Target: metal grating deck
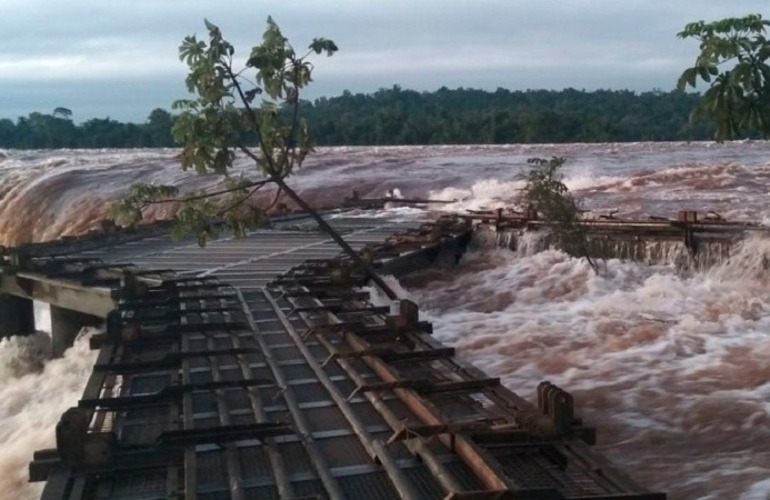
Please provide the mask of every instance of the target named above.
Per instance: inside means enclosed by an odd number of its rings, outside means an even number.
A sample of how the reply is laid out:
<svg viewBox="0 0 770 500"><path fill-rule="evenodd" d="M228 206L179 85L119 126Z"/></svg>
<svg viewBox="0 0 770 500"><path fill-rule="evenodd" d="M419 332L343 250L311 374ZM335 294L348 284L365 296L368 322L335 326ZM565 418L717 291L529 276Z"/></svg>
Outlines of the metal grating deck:
<svg viewBox="0 0 770 500"><path fill-rule="evenodd" d="M91 341L100 351L91 379L78 406L66 412L57 428L57 449L38 452L30 468L33 479L48 479L43 498L233 498L612 498L661 499L664 494L648 493L590 449L592 433L573 415L570 396L557 387L542 383L538 407L528 403L480 371L454 358L454 351L432 339L432 326L419 320L416 305L402 299L384 307L373 304L365 288L366 276L318 232L281 229L254 232L245 239L216 241L204 249L189 245L156 247L157 236L74 253L57 262L69 275L101 261L100 287L111 272L117 309L108 315L107 332ZM346 239L384 270L454 256L468 231L462 224L446 220L424 226L365 218L338 218L334 223L347 231ZM406 232L388 239L397 229Z"/></svg>

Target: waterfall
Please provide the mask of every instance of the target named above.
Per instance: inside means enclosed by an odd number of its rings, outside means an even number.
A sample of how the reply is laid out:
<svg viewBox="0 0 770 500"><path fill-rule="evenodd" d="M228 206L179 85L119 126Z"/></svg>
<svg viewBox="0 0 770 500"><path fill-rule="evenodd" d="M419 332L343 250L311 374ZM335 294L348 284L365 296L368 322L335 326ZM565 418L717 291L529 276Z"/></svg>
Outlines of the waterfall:
<svg viewBox="0 0 770 500"><path fill-rule="evenodd" d="M720 264L731 258L737 244L743 240L744 235L717 238L696 235L693 248L688 247L682 239L669 236L663 237L605 233L597 234L588 233L587 238L587 248L591 256L600 259L620 259L660 265L671 265L681 272L687 273L704 271ZM496 231L493 227L479 226L474 233L473 245L478 248L507 248L521 257L531 256L550 247L552 242L548 232L541 230L506 230Z"/></svg>
<svg viewBox="0 0 770 500"><path fill-rule="evenodd" d="M513 251L520 257L530 256L534 254L548 249L550 245L550 234L546 231L508 230L500 231L496 231L492 228L485 226L480 226L474 231L472 243L474 247L484 249L505 248Z"/></svg>

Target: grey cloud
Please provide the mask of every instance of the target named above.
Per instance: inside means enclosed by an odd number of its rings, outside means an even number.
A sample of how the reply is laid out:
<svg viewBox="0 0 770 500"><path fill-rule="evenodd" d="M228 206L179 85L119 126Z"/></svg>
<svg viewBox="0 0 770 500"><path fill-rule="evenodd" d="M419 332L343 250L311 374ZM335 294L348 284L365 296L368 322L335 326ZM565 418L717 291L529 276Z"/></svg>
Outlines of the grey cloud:
<svg viewBox="0 0 770 500"><path fill-rule="evenodd" d="M726 3L703 0L547 0L339 0L333 3L320 0L184 0L84 1L3 0L4 35L0 40L0 116L13 117L35 110L45 110L45 102L62 98L77 99L99 116L142 118L155 106L166 106L181 94L184 68L177 58L177 48L183 36L192 33L204 34L203 17L220 25L226 35L243 54L260 37L267 15L271 13L292 42L301 47L318 35L334 39L342 49L333 59L317 60L316 84L310 96L374 90L394 84L426 91L443 85L488 88L627 88L631 89L672 88L680 71L693 61L697 45L674 37L687 21L745 15L758 10L757 0L736 0ZM130 97L141 112L116 111ZM23 82L35 81L36 93L20 92ZM114 88L123 89L116 100ZM79 96L77 88L89 89Z"/></svg>

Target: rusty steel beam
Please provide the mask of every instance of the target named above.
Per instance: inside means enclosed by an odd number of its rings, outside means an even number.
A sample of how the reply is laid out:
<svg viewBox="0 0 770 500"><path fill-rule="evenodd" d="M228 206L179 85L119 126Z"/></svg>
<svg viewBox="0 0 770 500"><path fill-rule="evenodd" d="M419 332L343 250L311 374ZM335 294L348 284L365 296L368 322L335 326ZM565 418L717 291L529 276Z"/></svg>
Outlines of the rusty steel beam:
<svg viewBox="0 0 770 500"><path fill-rule="evenodd" d="M421 441L417 440L411 440L404 443L409 451L415 456L419 457L422 462L428 469L447 494L451 494L462 490L463 488L435 455L432 450ZM387 405L380 396L372 392L368 392L363 395L383 418L393 430L402 424L401 417L397 416ZM367 383L364 379L347 359L337 358L337 363L359 388ZM336 351L336 347L327 339L323 333L319 333L315 339L330 352ZM308 325L312 322L304 314L300 314ZM313 297L309 299L315 303L321 303L318 298ZM364 301L368 301L368 297L364 297Z"/></svg>
<svg viewBox="0 0 770 500"><path fill-rule="evenodd" d="M338 406L361 443L371 457L378 460L388 474L401 498L406 499L415 499L420 497L417 491L398 465L395 459L384 444L380 441L374 439L366 429L362 421L356 414L349 402L341 393L339 389L324 371L322 365L317 362L314 356L281 309L274 298L267 290L263 289L262 293L273 308L282 325L304 357L318 379Z"/></svg>
<svg viewBox="0 0 770 500"><path fill-rule="evenodd" d="M438 438L450 449L454 450L466 463L490 490L508 490L515 491L520 488L506 475L500 463L490 454L480 446L464 435L442 435ZM426 424L431 425L442 425L446 423L443 419L439 410L431 403L419 395L419 389L415 391L401 387L413 385L422 386L414 381L403 381L386 361L376 357L363 357L364 361L380 378L384 382L362 385L380 386L392 389L402 402ZM354 351L365 351L371 349L371 344L361 339L353 331L346 331L343 336ZM457 388L478 389L491 385L499 385L499 379L484 379L480 381L461 381L456 384Z"/></svg>
<svg viewBox="0 0 770 500"><path fill-rule="evenodd" d="M437 481L449 496L464 489L436 456L434 452L423 441L411 439L403 441L407 448L413 455L419 457L433 475ZM391 410L380 396L373 392L365 392L364 396L395 432L402 424L402 419ZM337 359L338 364L359 387L365 385L366 381L347 359ZM334 348L333 344L322 334L316 335L316 340L330 350Z"/></svg>
<svg viewBox="0 0 770 500"><path fill-rule="evenodd" d="M506 475L501 464L490 454L470 439L462 435L450 436L440 434L439 439L449 448L454 450L478 476L489 490L514 490L521 489ZM440 412L428 401L412 390L400 388L396 388L392 390L405 405L421 419L427 425L441 425L445 423ZM400 380L398 376L386 362L376 358L363 358L364 362L385 382L397 384ZM365 342L353 335L346 335L347 340L354 349L363 350L369 347Z"/></svg>

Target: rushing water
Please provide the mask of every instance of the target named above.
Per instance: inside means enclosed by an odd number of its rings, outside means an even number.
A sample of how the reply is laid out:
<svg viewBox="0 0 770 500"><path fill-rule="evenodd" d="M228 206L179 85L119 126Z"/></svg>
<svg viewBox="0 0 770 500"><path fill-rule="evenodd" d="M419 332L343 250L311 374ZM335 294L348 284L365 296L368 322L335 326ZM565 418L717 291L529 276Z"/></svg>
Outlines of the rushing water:
<svg viewBox="0 0 770 500"><path fill-rule="evenodd" d="M770 240L752 239L735 249L731 259L707 271L680 277L672 266L651 266L614 260L604 262L599 276L587 264L557 251L529 252L538 245L521 245L518 252L480 246L466 256L452 275L428 270L403 282L404 291L421 303L424 315L435 323L438 337L522 396L532 399L537 382L547 379L570 391L576 398L577 412L598 429L599 449L647 487L669 491L671 498L770 499L770 302ZM770 222L770 146L763 142L717 144L709 143L360 148L322 148L290 182L319 206L331 204L357 190L361 196L380 196L395 188L405 196L455 201L440 208L447 211L519 205L520 178L529 157L567 156L566 183L595 215L617 210L617 216L675 216L678 210L716 211L726 218ZM136 179L199 188L217 185L216 178L182 175L174 150L107 151L0 151L0 245L43 240L96 228L112 202ZM24 484L27 463L35 449L53 446L53 427L62 411L77 400L94 357L82 339L60 360L47 361L46 337L0 342L0 440L6 444L0 452L0 497L33 496L40 490Z"/></svg>

